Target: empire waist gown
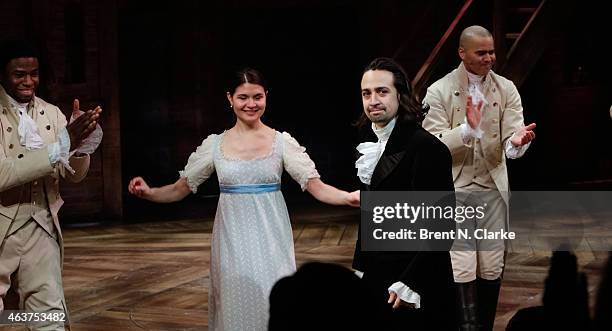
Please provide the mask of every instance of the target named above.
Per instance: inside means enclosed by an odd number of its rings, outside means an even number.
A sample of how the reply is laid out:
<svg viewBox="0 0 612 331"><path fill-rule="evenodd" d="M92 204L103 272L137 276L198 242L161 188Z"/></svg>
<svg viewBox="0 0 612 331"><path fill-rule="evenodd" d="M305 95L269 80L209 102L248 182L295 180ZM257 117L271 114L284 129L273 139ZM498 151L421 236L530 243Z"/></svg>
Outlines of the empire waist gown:
<svg viewBox="0 0 612 331"><path fill-rule="evenodd" d="M225 132L219 135L209 135L190 157L185 168L179 175L186 178L192 192L216 170L221 192L219 199L212 233L209 302L209 329L226 331L267 330L270 290L277 280L296 271L292 231L286 205L280 187L283 168L305 189L309 179L319 177L313 162L294 138L287 133L276 132L271 152L267 155L253 160L232 159L225 156L222 147Z"/></svg>

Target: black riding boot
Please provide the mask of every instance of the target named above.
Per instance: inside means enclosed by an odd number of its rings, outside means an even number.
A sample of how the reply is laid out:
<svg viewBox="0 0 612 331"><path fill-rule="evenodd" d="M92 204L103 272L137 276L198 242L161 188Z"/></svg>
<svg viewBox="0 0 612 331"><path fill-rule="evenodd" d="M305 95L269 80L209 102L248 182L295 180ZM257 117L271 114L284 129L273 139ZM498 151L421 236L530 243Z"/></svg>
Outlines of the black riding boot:
<svg viewBox="0 0 612 331"><path fill-rule="evenodd" d="M455 283L457 287L458 311L459 330L464 331L479 331L480 327L478 320L477 293L476 280L465 283Z"/></svg>
<svg viewBox="0 0 612 331"><path fill-rule="evenodd" d="M501 284L501 278L493 280L488 280L480 278L477 278L478 308L478 318L482 326L482 331L491 331L493 328Z"/></svg>

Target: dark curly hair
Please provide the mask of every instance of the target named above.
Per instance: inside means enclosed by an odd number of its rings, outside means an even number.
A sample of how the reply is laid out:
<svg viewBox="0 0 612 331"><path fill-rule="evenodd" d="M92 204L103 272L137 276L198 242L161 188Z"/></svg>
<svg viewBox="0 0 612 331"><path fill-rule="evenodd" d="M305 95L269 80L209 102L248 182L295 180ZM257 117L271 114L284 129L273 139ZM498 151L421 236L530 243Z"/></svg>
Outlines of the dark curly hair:
<svg viewBox="0 0 612 331"><path fill-rule="evenodd" d="M397 113L398 121L409 121L422 122L429 107L425 106L422 106L417 97L413 92L410 82L407 75L401 66L391 58L380 57L371 61L365 68L363 72L364 73L371 70L384 70L392 73L394 81L394 86L399 95L399 107ZM361 127L369 123L369 120L363 111L356 125Z"/></svg>

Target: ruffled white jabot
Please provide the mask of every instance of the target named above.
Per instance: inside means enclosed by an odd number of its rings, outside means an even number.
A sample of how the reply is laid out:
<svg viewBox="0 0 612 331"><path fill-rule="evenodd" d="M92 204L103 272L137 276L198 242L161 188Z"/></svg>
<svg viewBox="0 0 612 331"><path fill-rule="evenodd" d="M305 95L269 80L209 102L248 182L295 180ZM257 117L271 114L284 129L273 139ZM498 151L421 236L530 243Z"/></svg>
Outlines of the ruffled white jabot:
<svg viewBox="0 0 612 331"><path fill-rule="evenodd" d="M363 155L356 161L355 166L357 169L357 174L361 182L368 185L370 184L373 172L381 156L385 149L387 142L396 123L396 118L393 118L384 128L377 128L373 122L372 125L372 129L378 138L378 142L364 142L359 144L356 148Z"/></svg>

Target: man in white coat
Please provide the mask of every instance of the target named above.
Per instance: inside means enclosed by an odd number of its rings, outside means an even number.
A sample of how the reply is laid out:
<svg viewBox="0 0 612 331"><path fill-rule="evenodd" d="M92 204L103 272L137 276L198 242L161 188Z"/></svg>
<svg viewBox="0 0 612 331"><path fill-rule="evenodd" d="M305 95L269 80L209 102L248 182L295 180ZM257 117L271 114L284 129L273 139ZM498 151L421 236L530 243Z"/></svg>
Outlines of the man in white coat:
<svg viewBox="0 0 612 331"><path fill-rule="evenodd" d="M0 43L0 295L0 313L7 308L3 303L9 288L19 296L18 308L34 315L30 315L32 323L27 325L29 330L66 330L68 319L62 283L63 240L58 217L58 212L63 203L59 190L60 177L75 183L81 181L87 174L90 159L88 154L81 153L79 148L94 130L101 111L99 107L84 113L69 124L60 109L35 95L39 82L39 68L37 51L25 41L11 40ZM78 103L75 99L73 117L80 113Z"/></svg>
<svg viewBox="0 0 612 331"><path fill-rule="evenodd" d="M474 205L469 200L477 200L480 205L486 206L485 218L474 223L474 227L497 231L507 228L507 213L509 185L505 158L517 158L523 155L534 138L535 122L525 127L520 96L514 83L490 70L495 62L494 40L490 32L481 26L469 26L461 34L458 52L462 61L457 68L429 87L424 102L430 105L430 110L423 123L423 127L446 144L451 152L453 164L452 169L455 188L458 195L458 203ZM454 277L458 287L461 330L492 330L504 263L504 240L486 243L477 240L468 248L455 246L451 252ZM467 193L471 198L465 199Z"/></svg>

